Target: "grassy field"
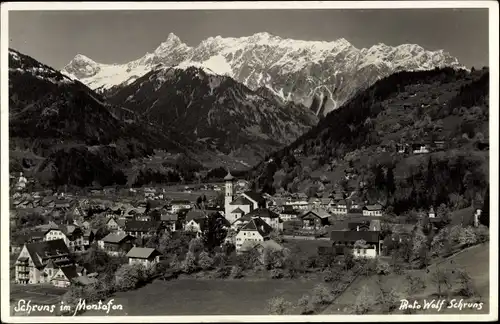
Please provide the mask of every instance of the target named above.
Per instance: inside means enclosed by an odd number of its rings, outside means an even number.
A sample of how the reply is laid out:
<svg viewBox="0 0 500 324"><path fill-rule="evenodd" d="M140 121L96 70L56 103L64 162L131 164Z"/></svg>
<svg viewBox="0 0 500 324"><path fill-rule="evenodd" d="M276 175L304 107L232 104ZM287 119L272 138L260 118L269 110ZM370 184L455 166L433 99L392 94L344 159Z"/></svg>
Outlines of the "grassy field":
<svg viewBox="0 0 500 324"><path fill-rule="evenodd" d="M114 297L113 303L123 305L123 311L111 311L109 315L127 315L131 316L148 315L160 316L177 315L268 315L267 302L271 298L280 296L291 302L296 303L299 298L305 294L309 294L317 282L313 281L289 280L248 280L244 279L232 280L212 280L180 279L171 281L156 281L137 290L119 293ZM98 316L103 314L98 311L87 311L82 316Z"/></svg>
<svg viewBox="0 0 500 324"><path fill-rule="evenodd" d="M61 297L67 290L63 288L58 288L51 285L31 285L23 286L25 285L10 284L10 296L11 316L20 316L24 315L37 316L53 316L54 314L47 311L38 311L27 314L23 312L16 312L14 307L18 306L19 301L23 300L27 303L30 300L30 304L43 305L50 305L58 303Z"/></svg>
<svg viewBox="0 0 500 324"><path fill-rule="evenodd" d="M471 301L478 299L485 304L481 311L476 310L466 309L461 310L453 309L442 309L438 314L487 314L489 311L489 244L488 243L468 248L460 253L435 263L428 268L432 270L438 263L440 267L456 270L461 268L466 269L473 281L474 286L478 293L478 297L470 299ZM371 277L360 277L340 296L334 302L325 312L325 314L344 314L347 307L353 305L360 290L365 285L371 292L376 290L375 276ZM435 286L431 283L425 270L414 270L412 273L424 279L427 287L420 293L410 296L411 299L419 300L422 305L425 298L428 301L435 298L431 296L436 292ZM405 297L406 295L406 282L405 275L400 275L393 274L382 277L386 287L394 287L398 293ZM434 311L437 315L437 310L421 310L422 314L430 314ZM463 297L454 296L450 298L460 299ZM396 313L402 311L397 310ZM468 299L464 298L464 301Z"/></svg>

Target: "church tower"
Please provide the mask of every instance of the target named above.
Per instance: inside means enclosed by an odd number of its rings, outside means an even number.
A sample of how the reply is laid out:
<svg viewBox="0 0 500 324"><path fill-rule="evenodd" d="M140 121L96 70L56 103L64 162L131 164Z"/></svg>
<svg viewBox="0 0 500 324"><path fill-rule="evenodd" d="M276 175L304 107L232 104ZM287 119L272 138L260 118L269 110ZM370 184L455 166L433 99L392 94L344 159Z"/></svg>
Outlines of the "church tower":
<svg viewBox="0 0 500 324"><path fill-rule="evenodd" d="M228 218L232 210L230 210L230 204L234 199L234 183L235 179L230 173L228 169L228 174L224 177L225 185L225 217Z"/></svg>

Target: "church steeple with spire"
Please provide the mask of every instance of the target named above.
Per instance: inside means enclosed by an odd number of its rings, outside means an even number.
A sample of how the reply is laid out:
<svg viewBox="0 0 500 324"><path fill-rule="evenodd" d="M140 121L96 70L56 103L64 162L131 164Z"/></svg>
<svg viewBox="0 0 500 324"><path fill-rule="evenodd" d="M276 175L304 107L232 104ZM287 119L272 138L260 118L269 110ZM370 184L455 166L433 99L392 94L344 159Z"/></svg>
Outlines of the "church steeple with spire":
<svg viewBox="0 0 500 324"><path fill-rule="evenodd" d="M230 204L234 199L234 184L235 178L233 177L228 168L228 172L227 174L224 178L225 184L225 211L226 215L228 215L230 206Z"/></svg>

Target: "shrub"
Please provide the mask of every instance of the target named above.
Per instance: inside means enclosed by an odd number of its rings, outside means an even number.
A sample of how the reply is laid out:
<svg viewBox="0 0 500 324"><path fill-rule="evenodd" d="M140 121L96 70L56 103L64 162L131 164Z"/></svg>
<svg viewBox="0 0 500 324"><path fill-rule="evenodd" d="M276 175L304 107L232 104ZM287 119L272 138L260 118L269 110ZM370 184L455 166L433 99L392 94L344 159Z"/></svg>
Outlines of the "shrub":
<svg viewBox="0 0 500 324"><path fill-rule="evenodd" d="M462 228L462 229L459 234L458 240L460 244L467 246L469 246L473 245L477 243L477 239L476 234L473 228L469 226L470 227Z"/></svg>
<svg viewBox="0 0 500 324"><path fill-rule="evenodd" d="M333 301L333 294L332 296L330 289L325 285L323 284L319 284L314 287L313 292L312 300L314 304L317 304L322 305L327 304Z"/></svg>
<svg viewBox="0 0 500 324"><path fill-rule="evenodd" d="M416 275L412 274L407 274L406 277L406 284L407 282L406 292L408 295L412 295L421 291L426 288L425 282L422 278Z"/></svg>
<svg viewBox="0 0 500 324"><path fill-rule="evenodd" d="M391 269L389 263L386 262L379 259L376 264L376 270L375 270L378 275L386 275L390 274Z"/></svg>
<svg viewBox="0 0 500 324"><path fill-rule="evenodd" d="M221 279L226 278L231 274L231 272L232 268L228 266L225 266L218 268L215 274L216 277Z"/></svg>
<svg viewBox="0 0 500 324"><path fill-rule="evenodd" d="M185 273L189 274L195 272L197 269L196 263L196 259L194 253L190 251L190 252L187 253L185 258L183 262L182 263L182 269Z"/></svg>
<svg viewBox="0 0 500 324"><path fill-rule="evenodd" d="M339 271L335 271L334 269L330 268L328 268L328 269L324 271L323 276L324 281L327 282L334 282L339 281L341 276Z"/></svg>
<svg viewBox="0 0 500 324"><path fill-rule="evenodd" d="M284 277L284 274L282 269L274 269L270 270L270 275L272 279L280 279Z"/></svg>
<svg viewBox="0 0 500 324"><path fill-rule="evenodd" d="M271 298L268 302L268 310L271 315L282 315L286 313L291 307L292 306L290 302L286 301L284 298L280 297L273 297L275 298Z"/></svg>
<svg viewBox="0 0 500 324"><path fill-rule="evenodd" d="M314 306L312 302L311 301L311 297L310 299L309 295L304 295L298 300L297 305L299 307L301 314L311 314L314 310Z"/></svg>
<svg viewBox="0 0 500 324"><path fill-rule="evenodd" d="M198 263L200 267L204 270L208 270L212 268L213 264L213 260L206 251L200 253Z"/></svg>
<svg viewBox="0 0 500 324"><path fill-rule="evenodd" d="M489 241L489 228L483 225L478 225L480 226L475 229L476 239L477 237L477 243L483 243Z"/></svg>
<svg viewBox="0 0 500 324"><path fill-rule="evenodd" d="M241 267L237 265L233 265L235 266L232 266L230 276L234 279L238 279L243 277L243 272Z"/></svg>
<svg viewBox="0 0 500 324"><path fill-rule="evenodd" d="M458 293L462 296L469 298L474 297L477 293L475 288L474 288L472 280L470 276L466 270L462 269L457 272L457 276L460 286L459 291Z"/></svg>
<svg viewBox="0 0 500 324"><path fill-rule="evenodd" d="M361 290L356 299L354 306L354 312L359 315L368 313L369 311L373 310L374 306L374 297L366 286L364 286Z"/></svg>

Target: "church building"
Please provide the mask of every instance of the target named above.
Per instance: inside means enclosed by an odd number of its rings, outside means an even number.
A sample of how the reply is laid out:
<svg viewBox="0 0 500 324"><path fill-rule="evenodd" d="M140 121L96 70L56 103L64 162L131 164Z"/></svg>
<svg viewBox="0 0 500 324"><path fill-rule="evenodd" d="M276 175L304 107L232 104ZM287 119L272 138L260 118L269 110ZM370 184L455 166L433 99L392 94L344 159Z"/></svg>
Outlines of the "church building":
<svg viewBox="0 0 500 324"><path fill-rule="evenodd" d="M250 213L254 210L261 208L267 208L267 202L265 198L260 194L253 191L247 191L242 193L237 197L235 197L235 186L236 178L232 176L228 170L228 174L224 177L225 185L225 216L228 221L232 223L246 214Z"/></svg>

